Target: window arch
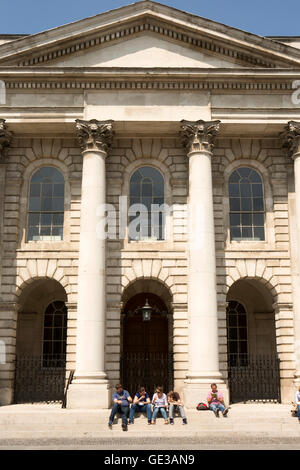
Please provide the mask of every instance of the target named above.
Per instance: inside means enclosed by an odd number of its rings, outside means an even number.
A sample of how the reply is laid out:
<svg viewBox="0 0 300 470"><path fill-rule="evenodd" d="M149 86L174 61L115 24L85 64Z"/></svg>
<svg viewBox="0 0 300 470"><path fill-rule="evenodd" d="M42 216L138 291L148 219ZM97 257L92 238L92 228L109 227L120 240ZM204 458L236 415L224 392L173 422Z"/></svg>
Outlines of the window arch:
<svg viewBox="0 0 300 470"><path fill-rule="evenodd" d="M60 171L53 167L45 166L36 171L33 175L30 182L29 206L28 215L28 227L27 240L39 241L55 241L63 239L64 211L64 177Z"/></svg>
<svg viewBox="0 0 300 470"><path fill-rule="evenodd" d="M248 167L240 167L230 174L228 189L229 190L230 218L230 240L255 240L257 241L265 240L265 210L263 189L263 185L261 177L256 170Z"/></svg>
<svg viewBox="0 0 300 470"><path fill-rule="evenodd" d="M129 236L130 240L142 240L147 239L162 240L166 237L164 236L165 218L164 207L159 207L164 204L164 179L161 173L156 168L149 166L143 166L134 171L130 179L129 225Z"/></svg>
<svg viewBox="0 0 300 470"><path fill-rule="evenodd" d="M248 339L247 316L246 311L243 305L236 301L229 301L226 312L227 334L227 344L228 364L232 366L239 364L240 365L247 365L248 357Z"/></svg>
<svg viewBox="0 0 300 470"><path fill-rule="evenodd" d="M57 365L65 360L66 350L67 328L67 307L63 301L52 301L45 310L44 321L43 344L43 360L44 366L53 366Z"/></svg>

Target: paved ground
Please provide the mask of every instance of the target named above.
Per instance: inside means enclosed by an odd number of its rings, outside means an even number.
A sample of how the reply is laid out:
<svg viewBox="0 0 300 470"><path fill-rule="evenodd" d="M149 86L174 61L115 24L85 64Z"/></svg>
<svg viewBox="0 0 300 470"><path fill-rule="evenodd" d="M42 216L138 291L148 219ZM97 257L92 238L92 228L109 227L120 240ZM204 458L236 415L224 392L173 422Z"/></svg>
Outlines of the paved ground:
<svg viewBox="0 0 300 470"><path fill-rule="evenodd" d="M228 418L221 417L217 419L211 411L205 411L187 410L188 426L183 426L179 417L175 418L175 426L165 425L163 419L158 419L156 425L148 426L146 418L142 415L136 419L134 425L128 427L128 432L122 431L120 418L116 420L111 431L107 426L109 410L75 410L61 409L59 405L36 404L34 405L15 405L0 407L0 450L17 449L67 449L71 450L84 449L94 450L98 449L113 450L170 450L241 449L300 450L300 425L297 418L291 417L291 405L269 404L236 404L231 407Z"/></svg>

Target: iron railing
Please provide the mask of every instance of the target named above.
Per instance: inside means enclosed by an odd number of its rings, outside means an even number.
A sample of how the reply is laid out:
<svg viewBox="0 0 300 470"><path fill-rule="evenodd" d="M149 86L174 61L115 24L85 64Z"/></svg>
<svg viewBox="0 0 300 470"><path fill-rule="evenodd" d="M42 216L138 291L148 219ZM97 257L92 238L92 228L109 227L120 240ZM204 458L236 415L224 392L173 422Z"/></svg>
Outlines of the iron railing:
<svg viewBox="0 0 300 470"><path fill-rule="evenodd" d="M62 401L64 397L64 392L66 368L66 362L65 355L44 355L39 356L16 356L15 365L14 403L51 402Z"/></svg>
<svg viewBox="0 0 300 470"><path fill-rule="evenodd" d="M139 387L144 386L149 394L152 394L157 386L163 386L164 391L167 392L173 388L173 354L166 352L127 352L122 354L120 364L122 386L132 394L135 394Z"/></svg>
<svg viewBox="0 0 300 470"><path fill-rule="evenodd" d="M231 403L252 401L270 401L281 402L280 389L280 360L274 355L257 355L253 356L245 354L237 355L232 354L228 358L228 374L230 393L230 399Z"/></svg>

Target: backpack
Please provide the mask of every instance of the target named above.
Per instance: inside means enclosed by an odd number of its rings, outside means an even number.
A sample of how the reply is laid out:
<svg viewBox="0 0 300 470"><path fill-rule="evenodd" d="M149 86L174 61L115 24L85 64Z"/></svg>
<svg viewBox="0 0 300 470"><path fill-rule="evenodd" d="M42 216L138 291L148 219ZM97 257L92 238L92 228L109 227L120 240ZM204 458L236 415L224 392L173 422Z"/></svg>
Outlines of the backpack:
<svg viewBox="0 0 300 470"><path fill-rule="evenodd" d="M207 410L209 409L207 405L205 403L202 402L198 403L198 404L196 408L198 410Z"/></svg>

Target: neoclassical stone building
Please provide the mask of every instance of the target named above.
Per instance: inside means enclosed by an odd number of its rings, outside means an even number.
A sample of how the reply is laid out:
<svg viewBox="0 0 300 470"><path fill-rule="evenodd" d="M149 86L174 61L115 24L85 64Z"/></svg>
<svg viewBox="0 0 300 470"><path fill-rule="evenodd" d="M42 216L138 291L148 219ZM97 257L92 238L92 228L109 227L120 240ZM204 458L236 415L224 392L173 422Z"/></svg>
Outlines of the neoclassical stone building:
<svg viewBox="0 0 300 470"><path fill-rule="evenodd" d="M1 222L0 285L0 403L61 399L67 382L67 407L109 407L112 388L120 380L132 394L137 386L145 384L151 393L158 384L181 392L188 407L205 398L210 382L217 382L230 402L262 399L289 402L300 379L300 286L299 282L300 210L300 114L298 90L300 75L300 38L280 37L261 37L147 0L31 36L0 36L0 218ZM135 204L144 204L140 211L132 209Z"/></svg>

